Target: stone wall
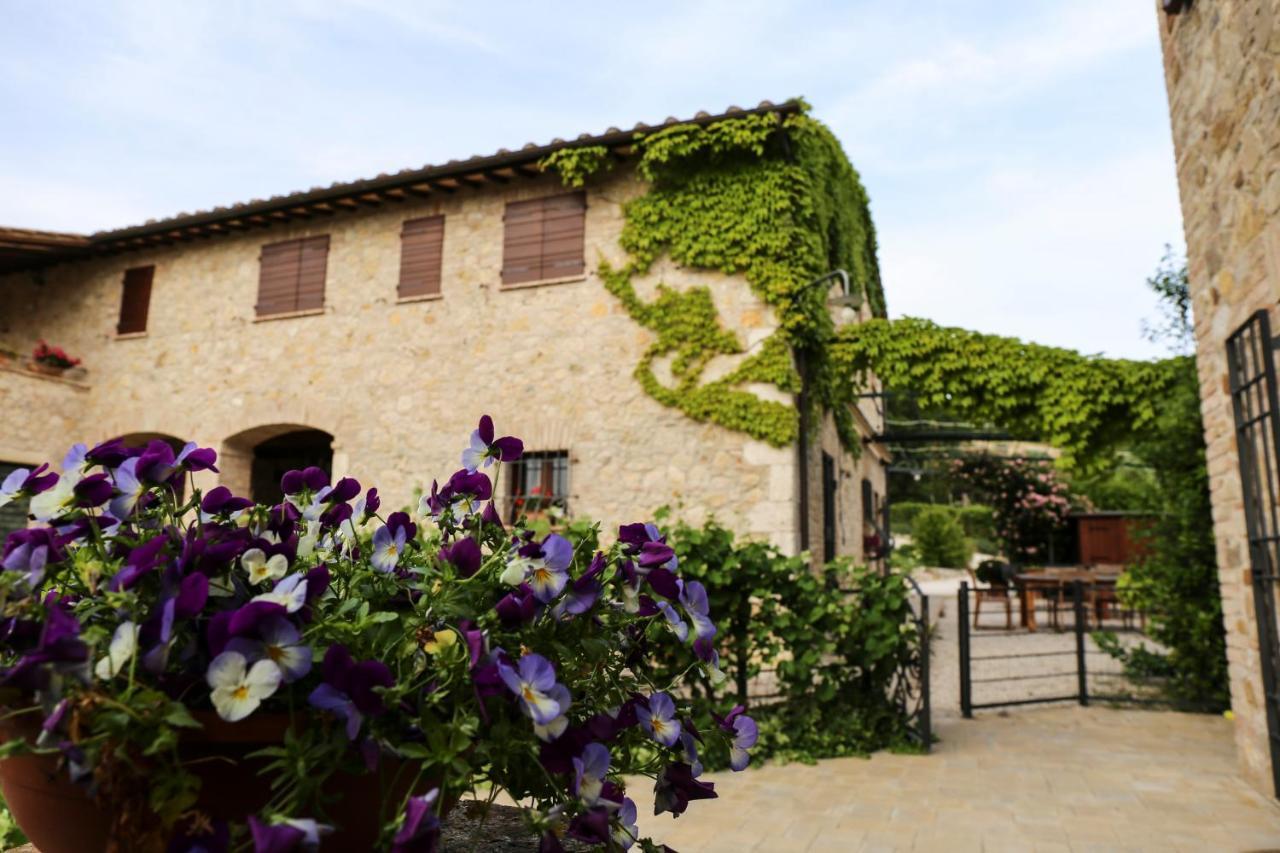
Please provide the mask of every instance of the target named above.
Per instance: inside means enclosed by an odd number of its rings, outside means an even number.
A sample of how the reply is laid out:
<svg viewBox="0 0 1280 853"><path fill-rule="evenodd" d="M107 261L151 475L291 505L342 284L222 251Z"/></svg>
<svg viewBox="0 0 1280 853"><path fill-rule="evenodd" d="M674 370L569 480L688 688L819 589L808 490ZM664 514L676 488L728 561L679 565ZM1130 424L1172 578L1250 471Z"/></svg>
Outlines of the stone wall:
<svg viewBox="0 0 1280 853"><path fill-rule="evenodd" d="M1196 324L1197 349L1229 661L1236 737L1242 767L1251 784L1274 796L1244 516L1224 341L1254 310L1270 309L1273 325L1280 321L1276 303L1280 298L1280 0L1198 0L1187 10L1173 16L1157 10L1162 41Z"/></svg>
<svg viewBox="0 0 1280 853"><path fill-rule="evenodd" d="M710 512L742 533L765 538L794 553L798 543L795 448L775 448L715 425L699 424L649 398L631 375L652 335L634 322L594 274L600 258L620 263L621 205L643 188L625 168L589 188L586 227L587 274L579 281L517 288L501 288L504 203L563 191L550 177L400 203L198 242L96 259L0 278L0 342L25 352L40 336L85 359L89 389L75 400L83 415L73 429L45 427L39 417L13 425L15 454L58 458L72 436L87 442L126 433L161 433L217 447L228 485L245 490L253 444L293 427L317 428L333 435L335 474L350 474L379 487L388 506L411 502L413 491L451 473L479 413L491 413L501 431L523 436L530 450L569 450L571 511L613 524L647 518L658 505L671 504L694 523ZM331 235L324 311L312 316L262 320L254 317L261 245L316 234ZM709 285L724 322L749 345L772 333L775 319L742 279L685 270L666 262L637 284L642 295L660 279L674 286ZM405 219L439 213L446 214L441 298L397 302L400 225ZM155 264L148 332L119 338L115 332L124 269Z"/></svg>

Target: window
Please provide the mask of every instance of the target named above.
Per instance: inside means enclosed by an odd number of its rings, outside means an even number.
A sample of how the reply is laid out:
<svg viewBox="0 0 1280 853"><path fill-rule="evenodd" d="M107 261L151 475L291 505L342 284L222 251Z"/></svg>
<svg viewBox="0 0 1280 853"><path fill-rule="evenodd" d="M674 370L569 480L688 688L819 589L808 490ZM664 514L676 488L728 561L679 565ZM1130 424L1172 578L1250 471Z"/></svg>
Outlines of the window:
<svg viewBox="0 0 1280 853"><path fill-rule="evenodd" d="M582 275L584 271L585 193L577 192L525 201L508 203L506 207L502 283L508 285L565 278Z"/></svg>
<svg viewBox="0 0 1280 853"><path fill-rule="evenodd" d="M823 451L822 456L823 527L823 562L829 562L835 558L836 554L837 518L836 496L837 485L835 459L829 454Z"/></svg>
<svg viewBox="0 0 1280 853"><path fill-rule="evenodd" d="M553 513L562 515L567 513L569 462L568 451L525 452L521 459L512 463L510 482L511 509L509 515L512 522L523 515L533 518L545 517Z"/></svg>
<svg viewBox="0 0 1280 853"><path fill-rule="evenodd" d="M9 533L25 528L27 524L27 499L23 498L11 502L0 508L0 550ZM6 462L0 462L0 483L12 472L21 467L29 467Z"/></svg>
<svg viewBox="0 0 1280 853"><path fill-rule="evenodd" d="M861 496L864 521L874 524L876 521L876 515L875 496L871 481L867 478L863 478L861 482Z"/></svg>
<svg viewBox="0 0 1280 853"><path fill-rule="evenodd" d="M442 250L444 231L444 215L404 221L401 236L401 260L398 296L402 299L438 295L441 290Z"/></svg>
<svg viewBox="0 0 1280 853"><path fill-rule="evenodd" d="M324 304L324 292L329 236L322 235L316 237L287 241L263 246L261 255L259 291L256 312L258 317L322 309Z"/></svg>
<svg viewBox="0 0 1280 853"><path fill-rule="evenodd" d="M117 326L117 333L122 335L146 332L152 283L154 272L154 265L127 269L124 274L119 318Z"/></svg>

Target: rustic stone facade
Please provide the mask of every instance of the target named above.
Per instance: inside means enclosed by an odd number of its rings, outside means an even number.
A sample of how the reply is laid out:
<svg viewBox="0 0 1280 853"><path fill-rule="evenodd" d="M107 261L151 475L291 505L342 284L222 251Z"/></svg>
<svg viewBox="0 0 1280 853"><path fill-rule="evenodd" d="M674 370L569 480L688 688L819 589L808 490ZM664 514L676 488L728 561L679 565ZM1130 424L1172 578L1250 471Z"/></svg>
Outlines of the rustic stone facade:
<svg viewBox="0 0 1280 853"><path fill-rule="evenodd" d="M631 373L652 339L605 289L594 271L602 259L621 263L622 204L643 190L631 169L620 168L587 189L585 274L580 280L514 288L501 286L504 203L564 191L553 177L545 176L396 202L204 240L75 261L0 277L0 347L27 353L39 336L84 359L82 382L55 381L18 371L0 372L0 460L28 463L55 458L74 440L91 442L119 434L164 434L218 448L223 482L242 494L249 490L249 463L256 443L300 427L332 434L335 471L377 485L391 508L412 502L414 490L456 470L461 449L480 412L490 412L501 431L522 436L528 449L570 452L570 511L612 524L648 518L663 503L695 522L711 514L743 533L770 540L792 553L800 549L797 448L777 448L662 406L646 395ZM276 319L254 317L262 244L321 234L330 235L324 310L317 314ZM636 285L643 295L661 280L672 286L708 285L724 322L749 347L775 330L773 315L742 278L692 271L665 262ZM432 214L446 216L440 298L397 301L401 222ZM863 529L858 483L866 476L884 494L883 466L873 452L857 458L833 448L841 468L839 553L861 557ZM155 264L147 332L119 337L115 330L125 269ZM820 499L809 510L822 524ZM828 446L834 434L828 424L821 441Z"/></svg>
<svg viewBox="0 0 1280 853"><path fill-rule="evenodd" d="M1238 752L1245 774L1255 787L1274 795L1240 475L1227 370L1225 339L1256 310L1266 308L1277 323L1280 297L1280 0L1198 0L1176 15L1158 9L1193 299L1203 414L1207 446Z"/></svg>

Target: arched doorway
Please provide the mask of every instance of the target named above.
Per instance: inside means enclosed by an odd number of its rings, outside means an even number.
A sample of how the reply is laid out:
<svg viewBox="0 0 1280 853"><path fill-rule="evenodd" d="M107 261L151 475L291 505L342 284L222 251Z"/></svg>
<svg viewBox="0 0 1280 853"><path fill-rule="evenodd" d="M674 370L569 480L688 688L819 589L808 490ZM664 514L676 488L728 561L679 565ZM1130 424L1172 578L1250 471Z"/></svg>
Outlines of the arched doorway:
<svg viewBox="0 0 1280 853"><path fill-rule="evenodd" d="M328 432L298 424L276 424L256 427L227 438L219 452L220 482L236 494L248 497L259 503L273 505L282 499L280 480L286 471L315 466L331 473L333 456L333 436Z"/></svg>
<svg viewBox="0 0 1280 853"><path fill-rule="evenodd" d="M318 430L308 429L290 432L261 442L254 447L250 487L250 497L257 502L272 505L279 502L283 496L280 486L281 479L287 471L314 466L331 473L332 467L332 435Z"/></svg>

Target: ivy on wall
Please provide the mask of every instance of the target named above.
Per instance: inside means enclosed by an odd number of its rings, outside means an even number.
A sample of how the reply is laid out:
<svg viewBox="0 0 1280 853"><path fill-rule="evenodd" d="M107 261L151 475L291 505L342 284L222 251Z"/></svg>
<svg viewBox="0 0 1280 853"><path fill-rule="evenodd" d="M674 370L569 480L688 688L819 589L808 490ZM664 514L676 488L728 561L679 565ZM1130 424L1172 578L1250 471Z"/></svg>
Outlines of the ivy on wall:
<svg viewBox="0 0 1280 853"><path fill-rule="evenodd" d="M760 397L745 386L762 382L794 395L802 389L797 363L805 365L811 409L832 412L843 444L855 453L860 444L851 409L871 372L890 389L911 390L925 404L944 404L959 417L997 424L1017 437L1046 441L1064 450L1066 465L1101 464L1106 453L1154 421L1156 403L1177 379L1179 359L1151 362L1108 359L935 324L916 318L887 321L876 256L876 240L865 189L834 136L805 109L795 114L762 113L722 120L709 125L679 124L636 136L637 173L647 184L644 193L626 204L620 243L628 258L619 268L601 261L600 277L636 322L655 333L634 373L649 396L700 421L710 421L782 447L796 441L801 420L796 406ZM641 297L633 283L665 255L684 268L742 276L777 316L779 329L726 376L710 380L704 375L713 358L744 353L739 335L722 324L708 286L676 288L660 283L653 298ZM809 285L837 267L845 269L877 319L836 328L827 307L827 291ZM542 162L569 186L580 187L615 161L603 145L558 150Z"/></svg>
<svg viewBox="0 0 1280 853"><path fill-rule="evenodd" d="M707 126L680 124L636 136L637 174L649 184L644 194L626 204L620 242L629 259L619 268L602 261L599 271L607 289L620 299L633 319L656 336L635 370L635 376L651 397L700 421L710 421L782 447L797 440L800 418L796 406L762 398L744 386L761 382L795 394L802 388L793 353L802 356L808 373L811 406L832 412L843 441L853 450L859 444L850 409L858 390L831 357L837 333L826 306L827 292L809 283L836 268L845 269L878 316L885 313L866 191L828 128L801 112L783 117L773 112L726 119ZM775 311L780 328L725 376L710 381L703 376L712 358L742 354L745 349L737 334L723 325L707 286L677 289L661 283L652 301L641 297L632 283L665 254L682 267L744 277L756 294ZM569 186L580 186L612 162L601 145L560 150L542 162ZM655 365L668 358L672 385L660 380Z"/></svg>

